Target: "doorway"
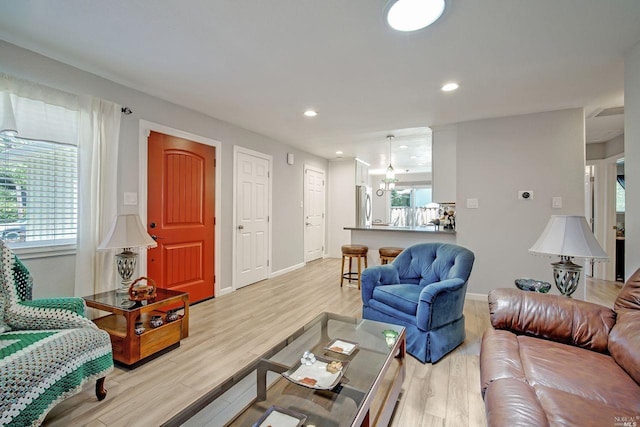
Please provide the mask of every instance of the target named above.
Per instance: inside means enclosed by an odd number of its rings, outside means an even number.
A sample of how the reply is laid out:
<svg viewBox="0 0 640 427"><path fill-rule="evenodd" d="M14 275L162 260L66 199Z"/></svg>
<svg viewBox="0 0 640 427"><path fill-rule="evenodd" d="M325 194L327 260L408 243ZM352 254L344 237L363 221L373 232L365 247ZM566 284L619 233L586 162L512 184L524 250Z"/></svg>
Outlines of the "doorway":
<svg viewBox="0 0 640 427"><path fill-rule="evenodd" d="M269 155L235 146L234 151L234 272L234 287L237 289L265 279L269 276L270 243L271 227L270 223L271 207L271 179L270 175L272 159Z"/></svg>
<svg viewBox="0 0 640 427"><path fill-rule="evenodd" d="M159 288L188 292L191 303L214 297L214 258L215 164L216 152L215 148L182 138L151 131L148 140L148 168L147 231L156 241L158 247L148 250L147 270L150 277L154 277Z"/></svg>
<svg viewBox="0 0 640 427"><path fill-rule="evenodd" d="M589 221L596 238L609 257L609 262L587 262L585 274L594 278L611 281L615 281L616 232L616 166L617 156L604 159L587 162L585 173L585 216Z"/></svg>
<svg viewBox="0 0 640 427"><path fill-rule="evenodd" d="M304 165L304 198L303 198L305 222L304 235L304 246L305 250L304 261L309 262L323 257L324 253L325 227L325 172L324 170Z"/></svg>
<svg viewBox="0 0 640 427"><path fill-rule="evenodd" d="M162 134L169 138L173 137L187 141L197 149L204 149L209 152L213 151L214 161L212 167L204 167L211 173L207 174L205 192L210 194L207 204L210 209L206 209L207 225L213 217L213 231L204 233L211 236L212 242L205 245L209 248L200 265L196 264L188 264L173 270L167 278L160 278L163 274L167 276L167 266L163 267L165 272L156 273L149 268L150 260L150 255L157 255L149 251L141 251L139 255L139 268L141 276L147 276L156 281L158 285L166 287L163 283L173 283L168 287L173 288L177 284L179 290L184 289L191 294L183 285L188 288L195 271L209 267L211 273L202 273L197 275L205 277L202 289L207 289L206 293L195 291L190 297L191 303L214 296L218 296L231 291L230 287L226 288L221 287L223 277L220 265L220 251L221 237L219 220L221 203L220 190L220 168L215 166L215 157L220 155L221 142L217 141L155 123L141 120L139 125L138 198L141 202L137 205L139 215L146 223L149 234L155 235L160 246L170 246L171 242L167 238L166 232L173 233L170 226L160 234L159 221L155 218L149 218L148 214L155 216L148 204L149 199L154 199L150 194L150 188L157 179L158 175L150 173L151 168L156 167L149 164L149 146L152 133ZM199 244L191 243L178 250L176 246L172 248L176 256L180 252L189 252L198 249ZM193 224L193 229L198 228L198 219L186 221ZM173 212L170 222L176 222L176 216ZM181 197L179 190L175 196ZM185 160L190 156L185 154ZM153 229L151 223L156 223ZM175 262L179 260L174 256Z"/></svg>

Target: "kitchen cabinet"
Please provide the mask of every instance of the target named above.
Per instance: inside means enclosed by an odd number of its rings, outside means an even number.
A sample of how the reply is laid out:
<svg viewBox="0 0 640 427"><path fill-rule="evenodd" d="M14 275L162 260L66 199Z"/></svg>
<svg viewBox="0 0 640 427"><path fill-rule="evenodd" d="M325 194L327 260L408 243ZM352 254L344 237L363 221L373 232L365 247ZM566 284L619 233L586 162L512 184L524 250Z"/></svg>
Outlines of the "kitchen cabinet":
<svg viewBox="0 0 640 427"><path fill-rule="evenodd" d="M369 186L369 168L367 164L357 159L355 161L355 167L356 185L362 185Z"/></svg>

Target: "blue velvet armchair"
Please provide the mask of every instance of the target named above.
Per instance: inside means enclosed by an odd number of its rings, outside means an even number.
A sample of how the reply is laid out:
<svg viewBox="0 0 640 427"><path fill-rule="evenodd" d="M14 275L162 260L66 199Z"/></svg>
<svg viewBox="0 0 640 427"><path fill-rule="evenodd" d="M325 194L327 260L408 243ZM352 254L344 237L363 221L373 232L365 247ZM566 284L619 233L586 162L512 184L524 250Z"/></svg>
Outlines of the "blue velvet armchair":
<svg viewBox="0 0 640 427"><path fill-rule="evenodd" d="M475 258L470 250L453 244L437 243L422 243L407 248L390 264L371 267L364 270L361 278L362 284L363 318L400 325L406 327L407 351L423 363L436 362L463 342L465 338L465 329L463 311L467 283Z"/></svg>

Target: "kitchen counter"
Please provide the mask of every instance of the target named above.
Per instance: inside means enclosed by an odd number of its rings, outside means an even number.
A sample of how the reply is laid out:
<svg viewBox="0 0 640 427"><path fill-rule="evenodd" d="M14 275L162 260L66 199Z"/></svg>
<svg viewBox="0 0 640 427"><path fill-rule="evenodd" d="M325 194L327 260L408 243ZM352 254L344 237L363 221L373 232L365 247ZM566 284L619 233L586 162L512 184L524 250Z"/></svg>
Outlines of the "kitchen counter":
<svg viewBox="0 0 640 427"><path fill-rule="evenodd" d="M360 244L368 246L368 251L367 260L369 266L380 264L378 248L382 247L399 247L406 248L415 244L429 242L456 243L456 230L446 230L441 227L437 230L435 226L423 227L404 227L382 226L368 226L366 227L345 227L343 229L351 232L350 244Z"/></svg>
<svg viewBox="0 0 640 427"><path fill-rule="evenodd" d="M434 227L436 226L420 227L405 227L383 226L375 226L357 227L344 227L345 230L369 231L394 232L407 232L430 233L437 233L455 235L456 231L454 230L439 228Z"/></svg>

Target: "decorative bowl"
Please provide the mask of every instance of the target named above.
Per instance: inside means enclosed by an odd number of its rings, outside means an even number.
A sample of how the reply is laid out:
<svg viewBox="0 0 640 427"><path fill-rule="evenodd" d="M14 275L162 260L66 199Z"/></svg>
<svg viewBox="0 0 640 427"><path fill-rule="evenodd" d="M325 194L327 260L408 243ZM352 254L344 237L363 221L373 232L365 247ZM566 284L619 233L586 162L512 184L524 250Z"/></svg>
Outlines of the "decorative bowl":
<svg viewBox="0 0 640 427"><path fill-rule="evenodd" d="M551 288L551 284L547 282L542 281L528 278L521 278L515 280L515 284L517 288L526 291L530 291L542 293L547 293Z"/></svg>

